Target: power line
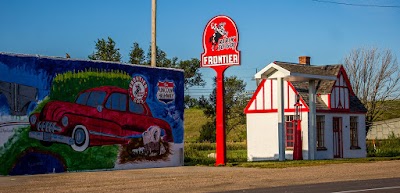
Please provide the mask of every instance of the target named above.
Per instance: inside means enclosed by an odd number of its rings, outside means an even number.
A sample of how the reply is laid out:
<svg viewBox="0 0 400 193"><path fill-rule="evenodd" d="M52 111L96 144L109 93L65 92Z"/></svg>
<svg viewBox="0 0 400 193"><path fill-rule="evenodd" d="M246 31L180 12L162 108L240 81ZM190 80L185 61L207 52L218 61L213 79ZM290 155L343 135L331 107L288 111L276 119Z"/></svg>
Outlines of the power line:
<svg viewBox="0 0 400 193"><path fill-rule="evenodd" d="M313 1L322 3L326 3L337 4L351 6L367 7L371 7L388 8L400 8L400 6L394 5L385 5L369 4L360 4L348 3L332 1L320 0L311 0Z"/></svg>

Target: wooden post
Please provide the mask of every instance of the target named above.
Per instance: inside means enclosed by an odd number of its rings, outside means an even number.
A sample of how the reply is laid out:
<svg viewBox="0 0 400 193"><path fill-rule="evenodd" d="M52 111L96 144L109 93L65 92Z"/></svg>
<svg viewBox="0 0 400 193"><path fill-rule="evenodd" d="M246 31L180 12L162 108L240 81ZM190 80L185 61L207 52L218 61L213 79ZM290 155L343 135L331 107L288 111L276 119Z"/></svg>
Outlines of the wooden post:
<svg viewBox="0 0 400 193"><path fill-rule="evenodd" d="M151 29L151 67L156 67L156 32L156 0L152 0L152 8L151 12L152 16Z"/></svg>

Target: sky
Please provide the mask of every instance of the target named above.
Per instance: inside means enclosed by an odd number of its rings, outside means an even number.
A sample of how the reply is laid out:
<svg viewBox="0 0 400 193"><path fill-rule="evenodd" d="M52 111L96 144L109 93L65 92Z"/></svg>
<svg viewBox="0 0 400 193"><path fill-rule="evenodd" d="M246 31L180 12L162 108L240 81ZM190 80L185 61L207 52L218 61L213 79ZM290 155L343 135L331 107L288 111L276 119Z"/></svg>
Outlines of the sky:
<svg viewBox="0 0 400 193"><path fill-rule="evenodd" d="M311 65L339 64L352 49L376 47L383 50L388 48L400 59L400 0L333 0L329 1L309 0L157 0L157 46L167 53L167 58L177 57L181 60L199 58L203 51L202 38L204 27L211 18L218 15L227 15L235 21L239 32L239 49L241 53L241 65L228 68L224 76L236 76L247 83L246 91L256 90L256 83L252 78L255 73L274 61L298 62L298 56L306 55L311 56ZM41 0L0 0L0 52L16 53L63 57L68 53L72 58L85 59L95 51L95 44L98 39L110 37L115 41L124 62L129 61L129 53L135 41L147 52L151 41L151 0ZM200 71L208 85L204 87L189 89L186 94L196 97L209 94L213 88L212 79L216 74L213 69L203 67Z"/></svg>

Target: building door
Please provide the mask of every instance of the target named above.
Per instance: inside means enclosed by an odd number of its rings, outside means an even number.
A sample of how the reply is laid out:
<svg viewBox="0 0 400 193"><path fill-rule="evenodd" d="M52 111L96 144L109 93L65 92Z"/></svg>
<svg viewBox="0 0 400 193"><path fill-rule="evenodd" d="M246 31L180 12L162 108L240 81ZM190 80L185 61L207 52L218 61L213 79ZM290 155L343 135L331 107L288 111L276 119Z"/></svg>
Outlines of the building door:
<svg viewBox="0 0 400 193"><path fill-rule="evenodd" d="M333 148L334 158L342 158L343 156L343 150L342 133L342 118L340 117L333 117Z"/></svg>

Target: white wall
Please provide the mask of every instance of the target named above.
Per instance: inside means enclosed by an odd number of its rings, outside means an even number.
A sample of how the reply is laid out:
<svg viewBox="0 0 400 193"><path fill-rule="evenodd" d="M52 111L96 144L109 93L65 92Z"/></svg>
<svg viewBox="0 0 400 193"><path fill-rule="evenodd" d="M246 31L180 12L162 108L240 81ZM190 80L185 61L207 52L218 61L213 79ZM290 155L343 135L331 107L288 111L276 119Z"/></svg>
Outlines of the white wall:
<svg viewBox="0 0 400 193"><path fill-rule="evenodd" d="M252 161L271 160L279 158L278 128L278 117L277 113L249 113L246 115L247 121L247 147L248 161ZM303 159L308 159L308 113L302 113L302 137ZM285 150L285 159L293 159L293 150ZM285 113L285 115L292 115L295 113Z"/></svg>
<svg viewBox="0 0 400 193"><path fill-rule="evenodd" d="M266 160L277 159L278 157L277 153L279 152L278 139L278 117L276 113L252 113L246 115L247 121L247 147L248 161L255 161Z"/></svg>
<svg viewBox="0 0 400 193"><path fill-rule="evenodd" d="M327 114L323 114L317 113L317 115L323 115L325 116L324 141L325 139L324 144L327 149L325 150L317 150L315 158L318 159L333 159L333 132L332 128L333 122L332 124L332 119L334 116L336 117L340 115Z"/></svg>
<svg viewBox="0 0 400 193"><path fill-rule="evenodd" d="M322 114L318 113L317 115L325 115L325 131L324 135L325 139L325 146L328 150L317 151L316 155L316 159L333 159L333 128L332 130L333 124L333 117L342 117L342 136L343 158L357 158L366 157L366 146L365 123L365 115L361 114L334 114L330 113ZM350 116L358 116L358 144L361 149L350 149Z"/></svg>
<svg viewBox="0 0 400 193"><path fill-rule="evenodd" d="M366 152L366 136L365 127L366 129L365 122L365 117L364 115L356 114L352 114L348 116L358 116L358 146L362 149L350 149L350 118L348 117L347 121L347 125L344 126L346 132L347 133L343 132L344 138L344 150L343 157L346 158L359 158L366 157L367 153Z"/></svg>

